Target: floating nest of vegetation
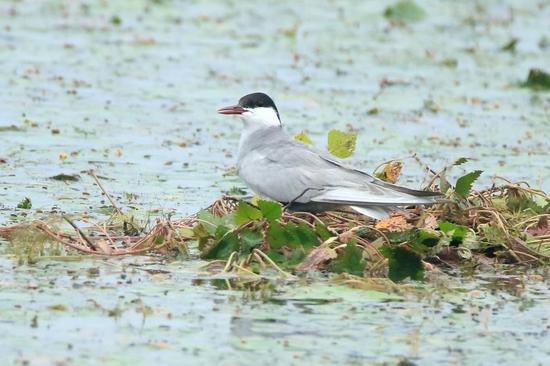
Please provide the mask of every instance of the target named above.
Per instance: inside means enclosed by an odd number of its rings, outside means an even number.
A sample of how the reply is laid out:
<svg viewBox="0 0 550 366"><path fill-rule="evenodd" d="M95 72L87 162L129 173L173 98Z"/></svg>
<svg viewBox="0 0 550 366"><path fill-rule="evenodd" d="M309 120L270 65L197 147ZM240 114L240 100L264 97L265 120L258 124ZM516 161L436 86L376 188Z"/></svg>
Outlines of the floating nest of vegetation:
<svg viewBox="0 0 550 366"><path fill-rule="evenodd" d="M23 262L32 262L45 258L67 258L79 253L102 256L138 255L142 254L205 259L212 270L255 276L267 270L279 271L284 277L315 270L369 277L388 277L395 282L407 279L422 280L425 270L452 270L462 266L537 265L548 263L550 256L550 198L545 192L532 188L524 182L513 183L501 178L494 179L502 183L481 191L471 190L472 184L481 172L476 171L463 176L453 186L444 178L448 168L434 174L426 189L438 189L446 193L450 202L426 207L410 207L394 213L390 218L378 221L350 212L326 212L318 214L303 212L291 212L277 202L257 198L249 202L235 197L223 196L206 209L179 221L170 218L158 219L154 224L140 225L122 213L94 175L95 180L117 211L107 222L96 223L86 219L71 219L63 217L65 225L36 221L0 229L0 236L8 241L12 252ZM393 160L380 167L377 176L391 181L399 175L400 163Z"/></svg>

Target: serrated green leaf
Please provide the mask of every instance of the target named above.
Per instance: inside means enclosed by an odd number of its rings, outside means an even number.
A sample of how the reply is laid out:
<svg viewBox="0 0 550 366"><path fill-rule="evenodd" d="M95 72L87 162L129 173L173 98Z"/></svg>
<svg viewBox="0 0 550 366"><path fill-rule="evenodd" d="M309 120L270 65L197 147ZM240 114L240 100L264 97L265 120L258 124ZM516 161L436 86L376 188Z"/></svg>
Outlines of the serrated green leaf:
<svg viewBox="0 0 550 366"><path fill-rule="evenodd" d="M386 8L384 15L387 19L407 22L414 22L419 21L424 19L426 15L425 11L412 0L404 0L398 2L392 6Z"/></svg>
<svg viewBox="0 0 550 366"><path fill-rule="evenodd" d="M483 224L479 224L479 229L482 234L487 241L493 244L498 244L503 245L507 240L507 234L498 224L491 222Z"/></svg>
<svg viewBox="0 0 550 366"><path fill-rule="evenodd" d="M301 247L308 248L316 246L320 244L319 239L314 230L305 224L301 223L299 224L289 223L284 226L276 222L271 222L267 232L266 237L271 249L279 249L284 246L287 246L291 248L296 249Z"/></svg>
<svg viewBox="0 0 550 366"><path fill-rule="evenodd" d="M271 222L266 234L266 238L269 245L272 250L279 249L284 246L288 243L290 239L286 231L280 223L276 222Z"/></svg>
<svg viewBox="0 0 550 366"><path fill-rule="evenodd" d="M236 211L235 212L235 224L240 225L252 221L256 220L262 217L262 212L244 201L240 201Z"/></svg>
<svg viewBox="0 0 550 366"><path fill-rule="evenodd" d="M298 224L290 223L286 225L286 229L289 234L291 238L288 244L292 247L295 248L302 246L305 248L308 248L316 246L320 244L319 240L316 234L312 228L303 223Z"/></svg>
<svg viewBox="0 0 550 366"><path fill-rule="evenodd" d="M298 134L294 136L294 139L298 141L300 141L307 144L312 145L313 143L311 139L310 139L303 131Z"/></svg>
<svg viewBox="0 0 550 366"><path fill-rule="evenodd" d="M282 214L282 205L278 202L266 200L259 200L258 205L263 216L267 219L271 221L279 220Z"/></svg>
<svg viewBox="0 0 550 366"><path fill-rule="evenodd" d="M363 273L366 265L362 259L362 249L357 246L354 242L348 242L344 251L344 252L339 255L332 263L331 267L333 272L340 273L347 273L359 276L363 276Z"/></svg>
<svg viewBox="0 0 550 366"><path fill-rule="evenodd" d="M385 246L380 249L381 253L388 259L389 265L389 278L395 282L401 281L409 277L414 280L422 280L424 276L424 268L420 257L418 254L403 247L395 247Z"/></svg>
<svg viewBox="0 0 550 366"><path fill-rule="evenodd" d="M461 177L457 180L455 188L455 192L459 195L463 197L466 197L469 193L475 180L477 180L482 173L484 171L478 170L475 171L467 174Z"/></svg>
<svg viewBox="0 0 550 366"><path fill-rule="evenodd" d="M355 149L356 143L357 134L352 132L353 133L348 133L341 131L332 129L328 134L328 149L331 154L339 158L346 158L352 155Z"/></svg>

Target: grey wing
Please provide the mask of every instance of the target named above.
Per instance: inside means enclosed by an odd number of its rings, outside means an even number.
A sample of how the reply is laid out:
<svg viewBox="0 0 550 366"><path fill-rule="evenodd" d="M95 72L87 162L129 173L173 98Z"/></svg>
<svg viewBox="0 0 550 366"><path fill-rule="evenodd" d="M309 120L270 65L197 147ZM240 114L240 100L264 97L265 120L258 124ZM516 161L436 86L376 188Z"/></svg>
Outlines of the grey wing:
<svg viewBox="0 0 550 366"><path fill-rule="evenodd" d="M273 144L261 145L250 151L239 161L239 174L254 191L269 198L282 202L288 202L295 201L300 203L319 202L341 205L366 206L391 206L436 203L433 192L416 191L382 182L364 172L344 167L340 162L314 150L305 144L292 140L278 141Z"/></svg>
<svg viewBox="0 0 550 366"><path fill-rule="evenodd" d="M238 174L255 192L272 199L282 202L296 201L301 202L309 202L310 198L322 192L336 180L333 164L321 158L318 154L303 143L291 141L279 141L275 144L264 145L251 150L238 162Z"/></svg>

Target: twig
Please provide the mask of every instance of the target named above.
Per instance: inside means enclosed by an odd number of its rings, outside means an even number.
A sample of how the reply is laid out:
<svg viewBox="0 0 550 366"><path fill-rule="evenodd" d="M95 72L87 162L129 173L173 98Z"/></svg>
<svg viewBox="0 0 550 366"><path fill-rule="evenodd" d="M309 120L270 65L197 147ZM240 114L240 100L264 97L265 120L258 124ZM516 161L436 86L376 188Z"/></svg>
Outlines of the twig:
<svg viewBox="0 0 550 366"><path fill-rule="evenodd" d="M69 223L81 237L85 242L85 243L89 245L93 250L98 251L98 249L96 245L87 237L79 227L70 220L67 216L63 215L63 219Z"/></svg>
<svg viewBox="0 0 550 366"><path fill-rule="evenodd" d="M98 186L110 202L113 207L117 212L119 215L123 216L122 212L118 207L115 202L103 186L97 176L94 170L92 168L88 173L90 174L95 181Z"/></svg>

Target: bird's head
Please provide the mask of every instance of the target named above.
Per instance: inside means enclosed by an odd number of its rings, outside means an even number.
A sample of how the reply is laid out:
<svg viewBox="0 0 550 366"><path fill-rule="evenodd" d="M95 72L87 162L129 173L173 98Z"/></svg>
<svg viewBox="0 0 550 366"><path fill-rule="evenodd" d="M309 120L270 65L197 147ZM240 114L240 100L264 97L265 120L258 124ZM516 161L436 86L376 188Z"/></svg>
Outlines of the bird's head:
<svg viewBox="0 0 550 366"><path fill-rule="evenodd" d="M229 115L239 115L247 125L281 126L281 123L278 111L272 99L265 93L258 92L243 96L239 101L237 105L225 107L218 110L218 113Z"/></svg>

